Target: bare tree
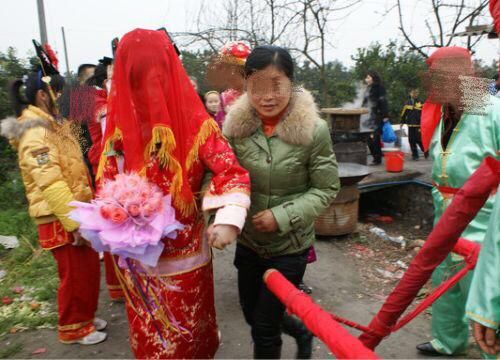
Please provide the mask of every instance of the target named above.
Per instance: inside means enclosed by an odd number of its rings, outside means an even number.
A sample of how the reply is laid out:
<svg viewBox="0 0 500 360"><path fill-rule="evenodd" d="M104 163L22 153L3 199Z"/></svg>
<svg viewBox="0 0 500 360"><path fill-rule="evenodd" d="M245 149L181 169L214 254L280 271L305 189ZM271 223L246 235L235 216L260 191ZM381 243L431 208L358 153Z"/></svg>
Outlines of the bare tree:
<svg viewBox="0 0 500 360"><path fill-rule="evenodd" d="M474 25L479 20L484 18L489 1L487 0L460 0L450 4L450 0L419 0L419 6L427 6L431 15L429 18L422 19L428 32L428 42L420 43L414 38L408 29L405 19L406 13L401 0L396 0L395 7L397 9L399 20L399 29L410 49L417 52L426 58L428 56L426 50L452 45L455 38L449 35L456 33L462 27ZM473 51L474 47L480 40L482 36L473 37L467 35L466 45L469 50Z"/></svg>
<svg viewBox="0 0 500 360"><path fill-rule="evenodd" d="M362 0L301 0L296 12L299 14L300 24L298 31L303 36L295 37L294 42L288 47L293 51L299 54L302 58L306 59L315 67L319 70L321 100L323 104L329 104L328 91L328 86L326 70L328 63L326 56L327 49L335 47L330 40L333 36L329 26L333 23L333 15L349 9L360 3Z"/></svg>
<svg viewBox="0 0 500 360"><path fill-rule="evenodd" d="M201 42L214 51L230 40L241 40L246 41L252 46L263 44L276 44L287 48L297 54L299 59L307 60L319 70L321 87L320 91L323 101L327 104L327 90L326 67L328 62L325 55L329 47L334 47L329 39L333 38L330 27L334 13L342 14L347 10L362 2L360 0L225 0L222 7L209 11L201 4L195 31L173 34L183 39L183 45L187 46ZM223 19L225 14L225 24L214 24L213 19Z"/></svg>
<svg viewBox="0 0 500 360"><path fill-rule="evenodd" d="M183 45L188 46L201 43L214 50L219 48L228 41L237 40L245 41L254 46L261 44L274 44L283 41L285 36L289 36L292 28L296 25L299 15L293 8L300 1L280 0L226 0L218 7L206 8L203 2L200 7L196 24L196 28L188 32L176 33L172 34L181 39ZM216 18L218 23L213 23ZM225 21L220 20L225 17Z"/></svg>
<svg viewBox="0 0 500 360"><path fill-rule="evenodd" d="M329 27L331 20L332 14L340 9L335 7L339 2L338 1L318 0L301 0L299 15L300 14L302 37L302 41L298 41L298 46L291 47L291 50L298 52L300 54L319 70L320 74L321 98L324 104L329 103L326 73L326 69L327 63L325 55L328 46L334 47L326 38L330 34ZM353 6L360 1L352 1L347 5L340 8L344 9Z"/></svg>

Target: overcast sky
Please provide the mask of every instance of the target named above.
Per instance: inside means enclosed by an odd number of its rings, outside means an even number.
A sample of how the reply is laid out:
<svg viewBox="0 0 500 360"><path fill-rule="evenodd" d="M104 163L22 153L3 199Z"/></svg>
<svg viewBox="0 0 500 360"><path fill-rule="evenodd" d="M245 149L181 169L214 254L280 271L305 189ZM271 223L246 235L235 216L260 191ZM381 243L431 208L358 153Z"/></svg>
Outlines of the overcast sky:
<svg viewBox="0 0 500 360"><path fill-rule="evenodd" d="M65 68L61 27L65 26L68 48L70 69L74 71L80 63L95 63L98 58L111 55L110 42L113 37L119 37L133 28L140 27L155 29L164 26L171 32L180 32L192 29L201 0L45 0L45 8L49 42L58 54L63 72ZM390 4L391 0L364 0L351 11L349 16L332 23L330 35L335 47L328 50L328 59L337 59L348 65L352 65L351 55L355 54L357 48L368 46L372 42L378 41L384 44L390 39L399 38L397 13L393 12L385 18L381 15ZM39 39L39 30L36 0L2 0L2 10L0 14L0 51L5 51L8 46L14 46L18 51L20 56L24 56L32 49L31 38ZM423 4L423 0L404 0L405 11L408 15L408 23L414 35L421 40L426 40L426 31L423 19L429 16L425 9L417 3ZM477 48L476 58L480 58L489 63L498 56L499 40L489 40L485 38ZM207 3L216 3L223 0L211 0ZM449 0L451 4L459 0Z"/></svg>

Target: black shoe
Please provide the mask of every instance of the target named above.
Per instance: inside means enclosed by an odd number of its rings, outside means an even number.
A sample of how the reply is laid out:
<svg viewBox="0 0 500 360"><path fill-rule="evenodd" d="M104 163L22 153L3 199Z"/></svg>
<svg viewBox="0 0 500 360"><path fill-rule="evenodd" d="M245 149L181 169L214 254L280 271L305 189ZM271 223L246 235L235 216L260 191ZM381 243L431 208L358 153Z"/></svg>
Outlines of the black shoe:
<svg viewBox="0 0 500 360"><path fill-rule="evenodd" d="M313 338L314 338L313 334L309 332L308 334L305 334L301 337L296 339L296 344L297 342L298 349L296 357L298 359L311 359L312 355Z"/></svg>
<svg viewBox="0 0 500 360"><path fill-rule="evenodd" d="M314 336L300 320L292 316L285 314L282 325L282 329L285 334L292 336L295 340L298 348L296 356L297 359L310 359L312 356L312 345Z"/></svg>
<svg viewBox="0 0 500 360"><path fill-rule="evenodd" d="M428 356L438 357L439 356L444 356L446 355L439 352L432 346L431 342L426 342L416 346L416 349L421 353Z"/></svg>
<svg viewBox="0 0 500 360"><path fill-rule="evenodd" d="M298 287L298 289L307 294L312 294L313 291L312 287L305 285L307 284L301 283L300 283Z"/></svg>
<svg viewBox="0 0 500 360"><path fill-rule="evenodd" d="M418 161L419 159L419 157L413 157L413 159L412 157L413 161Z"/></svg>
<svg viewBox="0 0 500 360"><path fill-rule="evenodd" d="M280 359L281 357L281 345L271 346L267 346L265 347L254 344L254 359Z"/></svg>
<svg viewBox="0 0 500 360"><path fill-rule="evenodd" d="M383 162L380 160L375 160L371 162L370 165L371 166L376 166L381 164Z"/></svg>
<svg viewBox="0 0 500 360"><path fill-rule="evenodd" d="M429 152L427 151L425 152L424 153L424 158L427 159L428 159L429 155Z"/></svg>

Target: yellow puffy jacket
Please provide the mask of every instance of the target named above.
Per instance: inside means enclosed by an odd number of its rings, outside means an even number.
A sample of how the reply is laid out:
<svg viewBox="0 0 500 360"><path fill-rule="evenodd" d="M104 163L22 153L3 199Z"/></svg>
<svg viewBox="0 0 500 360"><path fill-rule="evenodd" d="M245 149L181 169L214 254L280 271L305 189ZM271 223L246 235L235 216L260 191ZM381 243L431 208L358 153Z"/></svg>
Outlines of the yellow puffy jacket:
<svg viewBox="0 0 500 360"><path fill-rule="evenodd" d="M13 147L17 149L19 165L24 184L29 205L29 213L38 225L59 220L66 231L70 232L78 229L78 223L68 218L68 213L72 208L67 204L74 200L87 202L92 199L92 190L89 184L88 172L83 160L79 145L71 131L70 123L66 121L60 123L55 121L54 118L35 106L28 106L18 119L8 118L2 121L2 135L8 138Z"/></svg>

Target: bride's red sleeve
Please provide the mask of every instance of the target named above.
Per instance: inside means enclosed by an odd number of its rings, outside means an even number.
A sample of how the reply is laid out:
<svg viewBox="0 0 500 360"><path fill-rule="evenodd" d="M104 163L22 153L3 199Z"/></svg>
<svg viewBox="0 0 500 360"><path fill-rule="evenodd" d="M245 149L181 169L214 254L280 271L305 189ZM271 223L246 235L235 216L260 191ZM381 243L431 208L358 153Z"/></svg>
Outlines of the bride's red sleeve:
<svg viewBox="0 0 500 360"><path fill-rule="evenodd" d="M240 166L236 157L228 142L219 131L211 135L201 146L199 152L199 158L205 166L212 174L210 182L205 192L203 202L203 211L221 208L225 206L232 205L241 207L248 209L250 205L250 178L247 170Z"/></svg>

